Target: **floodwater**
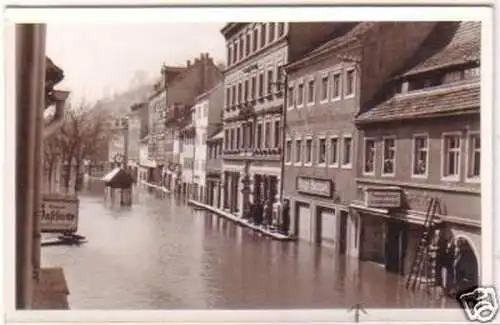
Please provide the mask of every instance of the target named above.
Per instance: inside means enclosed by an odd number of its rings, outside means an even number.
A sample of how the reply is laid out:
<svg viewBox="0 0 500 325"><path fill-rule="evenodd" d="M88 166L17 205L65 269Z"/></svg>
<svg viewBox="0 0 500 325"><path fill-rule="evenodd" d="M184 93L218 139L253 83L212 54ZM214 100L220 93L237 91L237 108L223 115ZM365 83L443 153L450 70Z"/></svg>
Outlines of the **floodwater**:
<svg viewBox="0 0 500 325"><path fill-rule="evenodd" d="M182 202L167 198L161 198L143 189L135 189L134 205L130 208L113 208L104 203L101 187L80 195L80 211L79 234L87 236L88 242L80 246L48 246L42 248L42 266L60 266L64 268L70 291L69 297L71 309L200 309L211 308L224 309L348 308L360 302L365 308L387 307L391 308L446 307L457 307L455 300L433 300L426 293L413 293L400 284L402 279L373 263L356 261L304 242L295 243L278 242L261 236L214 215L188 207Z"/></svg>

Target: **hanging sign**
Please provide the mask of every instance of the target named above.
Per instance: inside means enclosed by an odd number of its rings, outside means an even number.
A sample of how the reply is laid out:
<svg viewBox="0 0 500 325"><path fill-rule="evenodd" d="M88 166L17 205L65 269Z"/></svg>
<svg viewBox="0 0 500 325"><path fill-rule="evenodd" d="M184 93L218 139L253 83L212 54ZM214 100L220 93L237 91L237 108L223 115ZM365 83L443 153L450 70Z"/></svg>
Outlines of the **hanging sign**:
<svg viewBox="0 0 500 325"><path fill-rule="evenodd" d="M76 196L56 194L45 194L42 196L41 211L41 221L40 219L41 232L50 233L73 233L77 231L78 225L79 199Z"/></svg>

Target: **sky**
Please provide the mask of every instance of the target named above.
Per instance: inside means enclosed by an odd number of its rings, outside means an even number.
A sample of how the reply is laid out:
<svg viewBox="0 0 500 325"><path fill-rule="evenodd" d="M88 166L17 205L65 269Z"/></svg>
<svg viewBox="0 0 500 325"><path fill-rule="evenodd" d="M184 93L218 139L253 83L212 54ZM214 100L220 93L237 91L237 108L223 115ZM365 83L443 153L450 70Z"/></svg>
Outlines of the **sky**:
<svg viewBox="0 0 500 325"><path fill-rule="evenodd" d="M225 42L220 30L225 23L152 23L88 24L48 23L47 28L47 36L46 53L64 72L65 78L56 88L71 91L71 101L78 102L82 100L91 103L103 97L126 90L136 76L142 75L146 80L160 79L160 70L163 63L170 65L185 65L187 60L193 60L203 52L209 53L216 63L225 61Z"/></svg>

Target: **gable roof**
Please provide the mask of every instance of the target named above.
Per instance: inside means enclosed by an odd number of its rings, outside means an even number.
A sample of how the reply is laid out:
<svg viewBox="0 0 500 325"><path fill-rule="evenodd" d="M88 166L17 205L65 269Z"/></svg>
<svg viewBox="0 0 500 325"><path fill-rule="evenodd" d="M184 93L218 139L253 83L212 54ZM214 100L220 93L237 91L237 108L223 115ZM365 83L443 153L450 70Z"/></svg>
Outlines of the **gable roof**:
<svg viewBox="0 0 500 325"><path fill-rule="evenodd" d="M479 111L480 103L480 86L478 82L458 86L445 88L440 88L430 91L423 91L413 94L398 95L361 114L356 120L358 124L399 120L403 119L431 117L441 114L464 112L470 111L475 112Z"/></svg>

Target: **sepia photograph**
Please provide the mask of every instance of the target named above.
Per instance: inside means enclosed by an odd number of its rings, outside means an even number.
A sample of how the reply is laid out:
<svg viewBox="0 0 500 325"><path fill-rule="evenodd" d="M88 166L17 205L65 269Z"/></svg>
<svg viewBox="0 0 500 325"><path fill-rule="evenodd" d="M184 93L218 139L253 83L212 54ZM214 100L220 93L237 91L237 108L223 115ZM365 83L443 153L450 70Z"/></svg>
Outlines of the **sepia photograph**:
<svg viewBox="0 0 500 325"><path fill-rule="evenodd" d="M492 110L491 84L485 92L483 74L492 69L491 22L467 7L459 18L409 15L385 18L367 14L304 16L295 19L276 8L260 16L248 8L231 8L230 14L196 18L164 13L165 21L111 22L63 19L10 22L11 42L5 46L12 74L5 82L12 84L13 168L11 243L5 249L11 262L14 310L104 311L243 310L274 311L341 310L348 322L368 320L373 310L403 310L436 315L453 311L460 322L492 322L500 306L493 283L492 202L485 203L485 191L491 192L492 163L491 148Z"/></svg>

